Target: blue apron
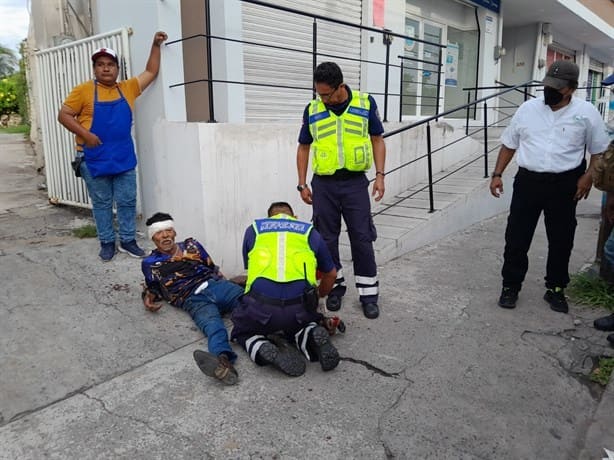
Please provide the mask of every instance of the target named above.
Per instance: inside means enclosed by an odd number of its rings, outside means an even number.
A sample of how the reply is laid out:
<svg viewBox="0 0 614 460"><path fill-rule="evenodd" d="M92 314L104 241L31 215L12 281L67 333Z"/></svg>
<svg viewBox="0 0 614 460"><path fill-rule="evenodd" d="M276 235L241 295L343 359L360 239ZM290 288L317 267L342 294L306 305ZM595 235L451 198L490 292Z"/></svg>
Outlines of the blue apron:
<svg viewBox="0 0 614 460"><path fill-rule="evenodd" d="M88 147L83 144L83 151L87 167L90 173L94 177L106 176L118 174L134 169L137 163L137 159L131 134L132 118L132 111L127 101L118 86L117 88L120 98L112 101L98 101L97 81L94 81L95 88L94 97L94 104L92 125L90 131L98 136L102 144L95 147Z"/></svg>

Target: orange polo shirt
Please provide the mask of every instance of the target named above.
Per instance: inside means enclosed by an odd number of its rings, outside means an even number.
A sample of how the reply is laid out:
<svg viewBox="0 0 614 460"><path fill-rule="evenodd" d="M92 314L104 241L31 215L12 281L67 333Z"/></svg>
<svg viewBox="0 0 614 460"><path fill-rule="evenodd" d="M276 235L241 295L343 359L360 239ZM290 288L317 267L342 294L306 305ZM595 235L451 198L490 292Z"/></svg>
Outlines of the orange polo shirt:
<svg viewBox="0 0 614 460"><path fill-rule="evenodd" d="M92 124L94 108L94 80L91 80L74 87L63 103L70 108L77 114L76 118L80 125L89 130ZM117 88L119 87L134 114L134 103L137 97L142 93L137 78L134 77L127 80L118 82L114 87L107 87L98 83L98 101L113 101L121 98ZM85 142L81 137L75 136L78 151L82 150L80 145Z"/></svg>

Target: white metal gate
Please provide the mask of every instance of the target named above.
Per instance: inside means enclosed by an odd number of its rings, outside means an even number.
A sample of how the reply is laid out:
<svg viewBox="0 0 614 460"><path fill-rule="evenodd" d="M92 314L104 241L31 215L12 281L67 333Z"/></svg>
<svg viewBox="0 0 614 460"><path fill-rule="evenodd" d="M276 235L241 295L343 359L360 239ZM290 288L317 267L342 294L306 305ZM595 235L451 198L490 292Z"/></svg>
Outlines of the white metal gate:
<svg viewBox="0 0 614 460"><path fill-rule="evenodd" d="M76 178L70 164L75 154L74 135L57 122L57 116L63 101L74 86L93 78L91 56L94 50L103 47L109 47L117 51L120 58L120 70L119 79L125 79L132 75L130 64L129 44L128 39L129 29L121 29L36 52L37 79L40 125L41 126L48 194L50 202L92 208L83 179Z"/></svg>

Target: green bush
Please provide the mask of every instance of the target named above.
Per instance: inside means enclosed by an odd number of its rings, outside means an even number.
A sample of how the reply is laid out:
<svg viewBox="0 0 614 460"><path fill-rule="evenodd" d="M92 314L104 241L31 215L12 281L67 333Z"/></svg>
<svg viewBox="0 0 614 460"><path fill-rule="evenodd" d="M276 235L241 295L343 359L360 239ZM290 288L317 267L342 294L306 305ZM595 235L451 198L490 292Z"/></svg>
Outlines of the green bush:
<svg viewBox="0 0 614 460"><path fill-rule="evenodd" d="M15 113L19 112L19 105L18 101L16 80L15 76L0 79L0 115Z"/></svg>

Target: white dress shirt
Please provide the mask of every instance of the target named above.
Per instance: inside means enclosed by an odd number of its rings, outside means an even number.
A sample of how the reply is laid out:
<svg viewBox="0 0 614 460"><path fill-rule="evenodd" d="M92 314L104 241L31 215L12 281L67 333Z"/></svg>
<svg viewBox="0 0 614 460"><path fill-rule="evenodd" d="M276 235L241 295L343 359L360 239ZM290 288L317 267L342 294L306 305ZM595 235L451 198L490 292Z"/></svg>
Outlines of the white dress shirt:
<svg viewBox="0 0 614 460"><path fill-rule="evenodd" d="M543 96L525 102L518 109L501 137L502 144L516 151L518 165L531 171L557 173L568 171L577 168L584 158L584 148L586 144L589 154L600 154L608 148L609 138L605 123L596 108L589 102L573 97L567 106L555 111L545 104Z"/></svg>

